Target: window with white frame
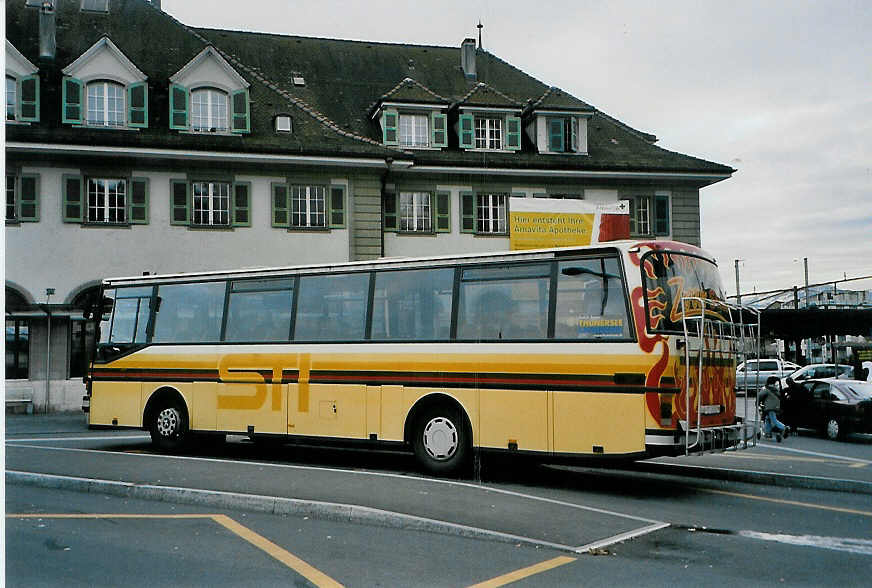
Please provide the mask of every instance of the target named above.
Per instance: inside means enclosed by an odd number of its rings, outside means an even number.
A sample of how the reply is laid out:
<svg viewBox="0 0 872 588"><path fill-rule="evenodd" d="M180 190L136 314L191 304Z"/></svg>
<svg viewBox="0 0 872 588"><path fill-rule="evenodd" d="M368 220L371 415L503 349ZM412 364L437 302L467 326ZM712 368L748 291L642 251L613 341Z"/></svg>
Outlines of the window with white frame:
<svg viewBox="0 0 872 588"><path fill-rule="evenodd" d="M6 186L5 190L6 196L6 220L17 221L16 206L16 175L7 173L6 176Z"/></svg>
<svg viewBox="0 0 872 588"><path fill-rule="evenodd" d="M399 145L402 147L429 147L430 141L429 116L425 114L399 114Z"/></svg>
<svg viewBox="0 0 872 588"><path fill-rule="evenodd" d="M578 135L579 131L579 123L577 117L550 117L547 119L548 145L548 150L555 153L572 152L578 151L579 147Z"/></svg>
<svg viewBox="0 0 872 588"><path fill-rule="evenodd" d="M404 231L415 231L428 232L432 231L432 221L431 194L428 192L400 192L399 197L399 230Z"/></svg>
<svg viewBox="0 0 872 588"><path fill-rule="evenodd" d="M127 205L127 183L125 179L115 178L87 178L87 223L123 223L127 221L126 215Z"/></svg>
<svg viewBox="0 0 872 588"><path fill-rule="evenodd" d="M192 182L192 204L193 226L228 226L230 222L230 184L225 182Z"/></svg>
<svg viewBox="0 0 872 588"><path fill-rule="evenodd" d="M478 194L476 197L477 215L477 233L490 233L495 234L507 232L507 194Z"/></svg>
<svg viewBox="0 0 872 588"><path fill-rule="evenodd" d="M499 117L477 117L475 119L475 148L480 149L502 149L502 127L503 119Z"/></svg>
<svg viewBox="0 0 872 588"><path fill-rule="evenodd" d="M12 76L6 76L6 120L16 120L17 94L17 82Z"/></svg>
<svg viewBox="0 0 872 588"><path fill-rule="evenodd" d="M89 12L96 12L109 13L109 0L81 0L81 10Z"/></svg>
<svg viewBox="0 0 872 588"><path fill-rule="evenodd" d="M629 198L630 206L630 234L636 236L643 236L650 235L665 236L670 234L670 199L668 193L658 193L654 195L637 195Z"/></svg>
<svg viewBox="0 0 872 588"><path fill-rule="evenodd" d="M202 88L191 92L191 129L196 132L225 132L229 130L228 121L228 96L225 92L212 88Z"/></svg>
<svg viewBox="0 0 872 588"><path fill-rule="evenodd" d="M325 186L309 185L291 185L291 227L307 228L311 227L320 228L326 227L325 200L326 190Z"/></svg>
<svg viewBox="0 0 872 588"><path fill-rule="evenodd" d="M87 84L87 124L94 126L122 127L126 125L125 105L125 86L109 81L98 81Z"/></svg>

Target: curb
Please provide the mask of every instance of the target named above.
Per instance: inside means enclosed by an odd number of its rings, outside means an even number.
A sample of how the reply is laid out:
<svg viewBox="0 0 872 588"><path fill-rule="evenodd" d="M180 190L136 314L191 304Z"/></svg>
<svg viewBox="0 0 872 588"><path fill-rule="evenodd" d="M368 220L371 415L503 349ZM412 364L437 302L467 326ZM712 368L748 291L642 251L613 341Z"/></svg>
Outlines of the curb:
<svg viewBox="0 0 872 588"><path fill-rule="evenodd" d="M632 470L650 473L663 474L727 481L752 483L783 487L845 492L872 495L872 482L856 480L824 477L804 476L793 474L784 474L769 472L674 464L638 462L632 466Z"/></svg>
<svg viewBox="0 0 872 588"><path fill-rule="evenodd" d="M122 497L207 507L282 515L303 516L336 522L355 523L502 542L578 553L574 547L459 524L356 505L198 489L140 484L117 481L5 470L5 481L8 486L13 484L89 493L99 493Z"/></svg>

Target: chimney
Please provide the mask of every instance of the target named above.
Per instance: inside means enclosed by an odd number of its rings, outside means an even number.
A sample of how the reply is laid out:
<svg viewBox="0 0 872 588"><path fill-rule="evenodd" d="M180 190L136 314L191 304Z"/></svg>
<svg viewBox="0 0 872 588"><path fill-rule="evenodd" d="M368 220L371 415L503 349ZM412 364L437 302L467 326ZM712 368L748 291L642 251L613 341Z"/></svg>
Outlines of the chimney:
<svg viewBox="0 0 872 588"><path fill-rule="evenodd" d="M473 80L477 78L476 69L476 42L474 38L465 38L461 45L461 64L465 77Z"/></svg>
<svg viewBox="0 0 872 588"><path fill-rule="evenodd" d="M45 0L40 8L39 21L39 56L41 60L50 61L54 61L56 53L56 17L53 0Z"/></svg>

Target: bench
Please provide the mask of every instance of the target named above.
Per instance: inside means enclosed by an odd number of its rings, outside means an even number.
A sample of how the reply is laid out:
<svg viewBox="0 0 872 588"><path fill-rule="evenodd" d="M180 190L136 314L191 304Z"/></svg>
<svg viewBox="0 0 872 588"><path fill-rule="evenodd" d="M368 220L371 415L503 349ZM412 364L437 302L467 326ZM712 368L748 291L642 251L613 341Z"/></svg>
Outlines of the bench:
<svg viewBox="0 0 872 588"><path fill-rule="evenodd" d="M14 414L18 408L23 408L26 414L33 414L33 401L29 398L6 398L6 407L7 411L11 410Z"/></svg>

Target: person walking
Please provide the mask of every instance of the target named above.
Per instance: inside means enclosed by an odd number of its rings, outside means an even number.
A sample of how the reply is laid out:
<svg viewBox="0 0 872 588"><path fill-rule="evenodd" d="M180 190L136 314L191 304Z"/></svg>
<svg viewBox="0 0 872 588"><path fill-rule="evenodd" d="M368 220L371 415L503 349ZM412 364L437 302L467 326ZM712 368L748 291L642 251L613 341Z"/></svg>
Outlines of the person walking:
<svg viewBox="0 0 872 588"><path fill-rule="evenodd" d="M773 430L775 430L776 439L780 443L786 431L786 426L778 420L777 414L781 407L781 392L780 380L775 376L770 376L767 381L765 386L758 395L758 403L762 406L762 410L764 421L764 431L767 437L771 436Z"/></svg>

